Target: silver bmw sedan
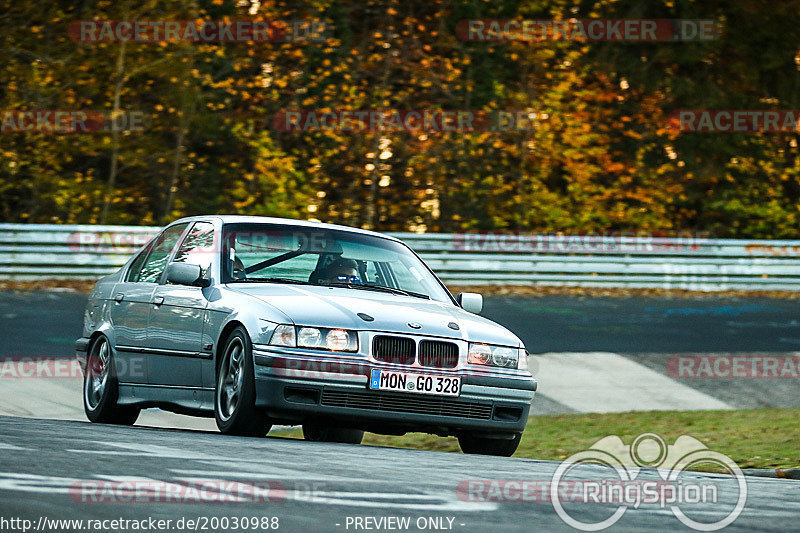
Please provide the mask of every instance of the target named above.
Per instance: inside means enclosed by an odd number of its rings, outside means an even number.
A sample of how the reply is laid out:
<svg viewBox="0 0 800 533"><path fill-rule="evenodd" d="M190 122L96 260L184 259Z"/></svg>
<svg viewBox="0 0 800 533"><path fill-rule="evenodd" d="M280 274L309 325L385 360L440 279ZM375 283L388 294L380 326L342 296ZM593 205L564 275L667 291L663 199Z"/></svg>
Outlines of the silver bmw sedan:
<svg viewBox="0 0 800 533"><path fill-rule="evenodd" d="M461 293L455 299L419 256L400 240L374 232L328 224L272 218L229 216L198 216L171 223L115 273L98 281L87 304L83 335L75 345L84 370L83 402L87 417L93 422L133 425L141 409L155 407L188 415L214 417L221 433L263 437L273 425L302 425L305 439L360 444L364 431L396 435L415 431L457 436L463 452L511 456L520 442L537 384L526 366L526 349L514 333L479 315L483 302L479 294Z"/></svg>

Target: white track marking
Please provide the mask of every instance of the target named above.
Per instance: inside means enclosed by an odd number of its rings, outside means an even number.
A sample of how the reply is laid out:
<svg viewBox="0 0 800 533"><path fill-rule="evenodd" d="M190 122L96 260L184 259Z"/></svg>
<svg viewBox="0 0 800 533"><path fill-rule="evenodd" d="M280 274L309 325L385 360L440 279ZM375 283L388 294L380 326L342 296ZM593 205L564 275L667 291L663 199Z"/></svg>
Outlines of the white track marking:
<svg viewBox="0 0 800 533"><path fill-rule="evenodd" d="M733 409L730 405L618 354L602 352L585 353L547 353L532 357L531 364L539 367L535 375L539 384L538 393L579 412L615 412L657 410L698 410Z"/></svg>
<svg viewBox="0 0 800 533"><path fill-rule="evenodd" d="M82 481L78 479L62 477L9 472L0 472L0 491L28 492L39 493L51 493L68 494L73 485Z"/></svg>
<svg viewBox="0 0 800 533"><path fill-rule="evenodd" d="M229 480L234 478L238 481L255 480L302 480L356 482L375 482L374 478L357 477L310 473L305 470L274 467L270 465L263 465L260 472L244 471L237 470L235 465L231 465L233 469L221 471L191 470L173 469L169 470L180 480L217 479ZM247 463L247 467L252 466Z"/></svg>
<svg viewBox="0 0 800 533"><path fill-rule="evenodd" d="M0 450L19 451L31 450L29 448L25 448L14 445L8 443L0 442Z"/></svg>
<svg viewBox="0 0 800 533"><path fill-rule="evenodd" d="M181 449L163 446L136 443L120 442L92 441L95 444L123 449L121 450L100 450L78 449L71 449L65 450L74 453L81 453L103 455L130 456L137 456L180 459L191 460L225 460L230 458L221 456L206 454L186 449Z"/></svg>
<svg viewBox="0 0 800 533"><path fill-rule="evenodd" d="M329 491L316 491L309 497L305 495L294 495L291 490L287 492L287 499L327 505L338 505L354 507L359 507L414 510L421 511L475 512L494 511L498 509L499 505L493 502L471 502L461 501L455 498L450 494L416 494L364 492Z"/></svg>
<svg viewBox="0 0 800 533"><path fill-rule="evenodd" d="M136 482L155 483L160 481L152 478L139 476L106 475L95 475L94 477L98 479L121 483L124 482Z"/></svg>

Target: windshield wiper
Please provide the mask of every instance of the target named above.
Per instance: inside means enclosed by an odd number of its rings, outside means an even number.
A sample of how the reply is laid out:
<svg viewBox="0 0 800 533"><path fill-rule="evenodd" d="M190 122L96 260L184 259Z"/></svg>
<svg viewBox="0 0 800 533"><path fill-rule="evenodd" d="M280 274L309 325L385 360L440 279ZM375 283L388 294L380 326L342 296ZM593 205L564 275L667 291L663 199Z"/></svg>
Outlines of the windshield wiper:
<svg viewBox="0 0 800 533"><path fill-rule="evenodd" d="M252 278L234 279L229 281L228 283L241 283L245 282L252 283L283 283L287 284L310 285L314 285L306 281L298 280L289 278L275 277L268 278Z"/></svg>
<svg viewBox="0 0 800 533"><path fill-rule="evenodd" d="M368 290L380 292L387 292L395 294L408 296L430 300L430 296L425 294L394 288L384 286L372 285L368 285L340 282L330 283L324 284L324 286L342 287L365 290Z"/></svg>
<svg viewBox="0 0 800 533"><path fill-rule="evenodd" d="M342 282L337 282L322 284L288 278L278 277L272 277L268 278L255 278L233 279L227 283L281 283L303 285L342 287L355 289L368 290L379 292L385 292L424 299L430 299L429 295L424 294L411 291L383 286L358 284Z"/></svg>

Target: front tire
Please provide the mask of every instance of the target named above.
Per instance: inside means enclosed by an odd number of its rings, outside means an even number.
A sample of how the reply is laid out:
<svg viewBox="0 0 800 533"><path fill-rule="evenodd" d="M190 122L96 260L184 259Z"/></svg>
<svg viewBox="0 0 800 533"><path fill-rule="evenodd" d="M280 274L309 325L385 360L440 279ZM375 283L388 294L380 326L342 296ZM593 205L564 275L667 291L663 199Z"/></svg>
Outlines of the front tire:
<svg viewBox="0 0 800 533"><path fill-rule="evenodd" d="M478 454L495 456L510 457L517 449L521 440L521 432L514 435L512 439L496 439L476 436L465 434L458 436L459 444L464 454Z"/></svg>
<svg viewBox="0 0 800 533"><path fill-rule="evenodd" d="M119 390L116 369L109 342L105 336L101 336L92 343L87 355L86 369L84 374L83 395L84 410L87 417L91 422L121 425L133 425L140 415L140 409L133 407L126 407L117 405Z"/></svg>
<svg viewBox="0 0 800 533"><path fill-rule="evenodd" d="M304 440L319 442L331 442L349 444L361 444L364 434L363 430L338 427L315 423L307 423L302 425Z"/></svg>
<svg viewBox="0 0 800 533"><path fill-rule="evenodd" d="M271 423L265 413L254 405L256 399L252 346L249 336L244 328L239 326L230 333L224 346L222 358L217 373L217 381L215 395L215 417L218 428L223 434L245 436L262 437L266 435L271 427Z"/></svg>

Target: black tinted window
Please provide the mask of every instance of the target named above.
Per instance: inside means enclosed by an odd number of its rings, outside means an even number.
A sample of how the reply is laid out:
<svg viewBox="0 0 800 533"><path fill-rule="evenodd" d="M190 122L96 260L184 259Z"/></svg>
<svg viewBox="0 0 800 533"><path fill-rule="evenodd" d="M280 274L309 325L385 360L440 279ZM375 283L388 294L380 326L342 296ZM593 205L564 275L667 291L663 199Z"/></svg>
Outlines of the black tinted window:
<svg viewBox="0 0 800 533"><path fill-rule="evenodd" d="M214 255L215 250L214 241L214 228L213 224L205 222L198 222L192 228L187 235L177 253L173 261L198 265L203 269L203 277L207 277Z"/></svg>
<svg viewBox="0 0 800 533"><path fill-rule="evenodd" d="M170 255L178 240L189 223L184 223L169 228L156 238L155 242L138 279L139 282L154 283L158 282L165 268Z"/></svg>
<svg viewBox="0 0 800 533"><path fill-rule="evenodd" d="M138 278L144 264L145 260L150 252L151 247L149 244L145 249L140 252L133 261L126 277L126 281L131 282L135 282Z"/></svg>

